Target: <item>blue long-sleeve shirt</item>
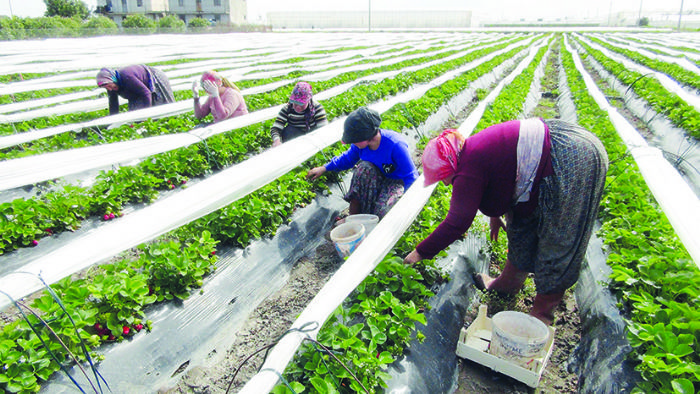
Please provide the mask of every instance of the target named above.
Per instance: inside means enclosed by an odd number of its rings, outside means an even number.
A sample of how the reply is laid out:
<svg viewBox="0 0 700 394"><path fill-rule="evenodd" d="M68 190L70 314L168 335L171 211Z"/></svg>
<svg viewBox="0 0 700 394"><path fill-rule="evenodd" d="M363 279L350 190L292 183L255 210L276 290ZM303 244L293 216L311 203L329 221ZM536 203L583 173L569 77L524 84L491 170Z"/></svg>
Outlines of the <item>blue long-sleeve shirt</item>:
<svg viewBox="0 0 700 394"><path fill-rule="evenodd" d="M379 168L382 173L389 178L403 180L404 184L404 190L408 189L418 177L418 172L411 158L408 150L408 146L402 135L394 131L380 129L381 139L378 149L372 150L368 147L360 149L353 145L347 151L340 155L333 158L329 163L325 165L326 170L333 171L340 171L350 169L360 160L369 161Z"/></svg>

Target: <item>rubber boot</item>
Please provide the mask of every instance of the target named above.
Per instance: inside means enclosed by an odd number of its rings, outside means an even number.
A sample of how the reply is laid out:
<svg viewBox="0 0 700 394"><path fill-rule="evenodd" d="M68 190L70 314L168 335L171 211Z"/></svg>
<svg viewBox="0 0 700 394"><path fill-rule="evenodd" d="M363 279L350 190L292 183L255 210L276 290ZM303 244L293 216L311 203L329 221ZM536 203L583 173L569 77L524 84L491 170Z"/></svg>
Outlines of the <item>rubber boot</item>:
<svg viewBox="0 0 700 394"><path fill-rule="evenodd" d="M530 315L539 319L547 325L551 325L554 319L554 310L562 300L565 294L565 293L548 294L537 294L534 300Z"/></svg>
<svg viewBox="0 0 700 394"><path fill-rule="evenodd" d="M507 260L502 273L497 278L493 278L485 274L477 274L475 279L478 287L481 289L493 290L500 293L511 294L517 294L521 289L528 275L528 272L520 270L508 261ZM479 283L480 280L483 283Z"/></svg>

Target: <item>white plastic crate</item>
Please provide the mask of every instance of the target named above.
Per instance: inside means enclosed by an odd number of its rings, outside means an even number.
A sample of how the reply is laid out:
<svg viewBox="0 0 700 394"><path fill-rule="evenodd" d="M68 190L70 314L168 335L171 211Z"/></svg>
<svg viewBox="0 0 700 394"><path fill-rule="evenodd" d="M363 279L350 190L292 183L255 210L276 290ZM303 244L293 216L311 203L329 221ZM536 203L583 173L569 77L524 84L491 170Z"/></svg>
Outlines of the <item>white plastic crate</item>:
<svg viewBox="0 0 700 394"><path fill-rule="evenodd" d="M491 319L487 317L487 305L480 305L477 317L468 328L462 328L456 350L458 356L486 366L496 371L509 376L534 388L538 386L541 377L552 351L555 329L549 326L550 335L542 355L531 360L524 367L510 360L503 359L489 353L492 331Z"/></svg>

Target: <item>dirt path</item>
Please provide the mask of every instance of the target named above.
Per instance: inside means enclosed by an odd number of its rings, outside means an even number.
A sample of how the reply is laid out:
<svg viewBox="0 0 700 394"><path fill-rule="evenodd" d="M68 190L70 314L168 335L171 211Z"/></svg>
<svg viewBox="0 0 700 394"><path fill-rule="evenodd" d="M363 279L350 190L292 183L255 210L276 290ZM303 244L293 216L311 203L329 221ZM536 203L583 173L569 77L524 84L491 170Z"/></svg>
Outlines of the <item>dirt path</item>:
<svg viewBox="0 0 700 394"><path fill-rule="evenodd" d="M263 361L264 351L246 360L257 351L275 342L292 324L298 315L326 282L341 263L332 244L328 242L319 247L314 255L302 258L295 264L288 282L281 290L258 307L237 334L239 338L220 361L210 366L195 366L186 372L175 387L163 387L157 392L170 394L181 393L196 393L207 394L237 392L257 371ZM556 335L553 354L537 389L533 389L513 379L467 360L459 360L459 387L454 393L492 394L497 393L576 393L577 377L566 371L567 358L580 339L578 316L572 294L560 306L556 314Z"/></svg>
<svg viewBox="0 0 700 394"><path fill-rule="evenodd" d="M265 351L261 352L246 361L247 358L266 346L272 344L292 325L296 318L332 275L342 262L336 253L334 246L330 241L318 247L314 255L302 258L294 266L287 284L278 292L260 305L251 315L240 332L236 333L238 338L221 361L209 367L197 366L190 369L174 387L162 388L157 392L170 394L179 393L225 393L230 386L229 392L236 393L254 375L262 364Z"/></svg>

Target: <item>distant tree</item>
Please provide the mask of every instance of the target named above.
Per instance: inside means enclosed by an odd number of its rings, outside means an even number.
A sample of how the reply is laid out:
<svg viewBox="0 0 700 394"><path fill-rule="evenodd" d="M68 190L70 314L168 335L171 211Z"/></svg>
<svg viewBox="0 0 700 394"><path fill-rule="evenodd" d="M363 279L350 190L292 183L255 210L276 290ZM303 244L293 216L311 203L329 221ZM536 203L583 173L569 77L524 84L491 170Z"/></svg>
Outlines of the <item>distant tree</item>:
<svg viewBox="0 0 700 394"><path fill-rule="evenodd" d="M74 36L78 35L81 23L78 19L54 16L50 17L26 18L24 22L25 28L29 37L61 37Z"/></svg>
<svg viewBox="0 0 700 394"><path fill-rule="evenodd" d="M132 32L143 33L149 34L150 33L154 33L156 29L156 22L149 18L144 15L138 14L134 14L132 15L128 15L122 22L122 27Z"/></svg>
<svg viewBox="0 0 700 394"><path fill-rule="evenodd" d="M647 17L643 17L639 19L638 25L641 26L648 26L649 24L649 19Z"/></svg>
<svg viewBox="0 0 700 394"><path fill-rule="evenodd" d="M0 40L22 39L26 37L26 33L24 19L20 17L14 16L12 17L0 16Z"/></svg>
<svg viewBox="0 0 700 394"><path fill-rule="evenodd" d="M119 27L115 22L108 18L104 16L94 16L83 23L82 28L86 35L94 35L115 34L119 32Z"/></svg>
<svg viewBox="0 0 700 394"><path fill-rule="evenodd" d="M86 19L89 14L89 10L87 6L83 1L77 0L44 0L47 9L44 15L48 17L55 16L67 17L69 18L78 16L81 19Z"/></svg>
<svg viewBox="0 0 700 394"><path fill-rule="evenodd" d="M200 32L206 30L206 28L210 26L210 22L200 17L196 17L196 18L191 19L188 25L189 28L193 31Z"/></svg>
<svg viewBox="0 0 700 394"><path fill-rule="evenodd" d="M174 15L168 15L158 20L158 27L161 32L186 32L186 25L184 21L178 17Z"/></svg>

